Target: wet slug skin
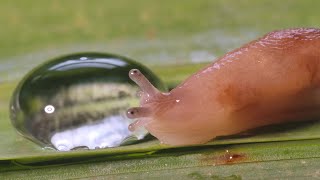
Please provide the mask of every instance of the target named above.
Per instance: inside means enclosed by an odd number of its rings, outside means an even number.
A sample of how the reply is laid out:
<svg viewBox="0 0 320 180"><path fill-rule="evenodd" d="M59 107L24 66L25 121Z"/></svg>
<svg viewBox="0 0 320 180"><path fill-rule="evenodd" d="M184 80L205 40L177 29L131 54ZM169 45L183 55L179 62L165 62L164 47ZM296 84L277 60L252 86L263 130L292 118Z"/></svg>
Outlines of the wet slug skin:
<svg viewBox="0 0 320 180"><path fill-rule="evenodd" d="M158 91L139 70L133 69L129 72L129 76L141 89L140 97L141 99L140 106L131 108L127 112L127 116L132 119L138 119L128 127L132 131L143 126L163 143L174 145L184 145L205 143L216 137L235 134L257 127L291 121L296 121L320 119L320 70L320 29L306 28L299 28L271 32L262 37L226 54L211 64L188 78L174 89L167 93Z"/></svg>

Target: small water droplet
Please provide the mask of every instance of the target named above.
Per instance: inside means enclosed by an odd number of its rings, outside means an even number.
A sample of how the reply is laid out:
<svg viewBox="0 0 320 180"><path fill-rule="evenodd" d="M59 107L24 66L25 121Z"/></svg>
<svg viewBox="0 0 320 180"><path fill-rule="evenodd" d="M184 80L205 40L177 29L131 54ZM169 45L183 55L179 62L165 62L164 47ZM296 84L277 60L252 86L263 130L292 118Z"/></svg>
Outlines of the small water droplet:
<svg viewBox="0 0 320 180"><path fill-rule="evenodd" d="M90 149L112 147L116 147L122 144L129 144L141 139L147 134L147 130L140 130L136 132L129 132L128 127L132 121L125 117L125 113L128 108L139 104L139 98L135 96L139 88L129 79L128 74L131 69L138 69L159 89L165 91L166 87L152 72L145 67L127 58L109 54L93 53L80 53L66 56L52 60L36 68L21 81L17 87L11 99L11 108L10 117L15 128L24 136L45 147L54 147L61 151L67 151L86 147Z"/></svg>

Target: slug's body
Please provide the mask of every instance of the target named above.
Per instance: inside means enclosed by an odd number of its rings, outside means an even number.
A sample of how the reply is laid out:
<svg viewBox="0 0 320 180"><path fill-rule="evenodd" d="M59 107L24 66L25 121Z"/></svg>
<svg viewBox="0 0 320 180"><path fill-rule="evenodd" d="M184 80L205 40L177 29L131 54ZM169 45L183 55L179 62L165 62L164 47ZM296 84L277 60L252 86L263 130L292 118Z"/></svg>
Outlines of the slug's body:
<svg viewBox="0 0 320 180"><path fill-rule="evenodd" d="M180 145L204 143L218 136L231 135L250 129L262 126L290 121L309 120L320 119L320 29L292 29L272 32L257 40L249 43L227 54L208 66L190 77L177 87L168 93L158 92L138 70L132 70L129 75L143 90L141 103L140 107L129 109L128 118L138 118L137 122L131 125L131 130L144 125L150 133L166 144Z"/></svg>

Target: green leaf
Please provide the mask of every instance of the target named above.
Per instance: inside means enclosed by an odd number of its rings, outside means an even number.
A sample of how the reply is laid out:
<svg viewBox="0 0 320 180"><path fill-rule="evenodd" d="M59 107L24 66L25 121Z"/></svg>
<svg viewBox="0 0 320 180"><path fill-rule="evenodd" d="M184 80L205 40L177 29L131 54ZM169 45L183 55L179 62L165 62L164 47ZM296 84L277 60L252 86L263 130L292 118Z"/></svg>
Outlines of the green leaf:
<svg viewBox="0 0 320 180"><path fill-rule="evenodd" d="M300 123L292 123L260 129L236 136L220 137L205 145L181 147L164 146L154 139L141 143L115 148L88 151L80 150L69 152L60 152L50 149L44 149L17 134L10 124L8 109L9 98L17 82L3 82L7 79L15 79L31 69L31 67L55 56L76 51L104 50L127 54L149 64L148 57L158 56L161 58L171 56L164 62L172 64L190 62L190 58L183 61L183 57L190 57L192 52L205 50L218 57L229 50L269 31L291 27L319 27L318 9L320 1L307 0L303 1L293 0L288 3L267 0L251 1L227 1L216 0L184 1L171 0L158 3L145 0L132 2L128 1L56 1L30 0L17 3L13 1L0 1L1 12L0 21L4 25L0 30L1 44L0 73L0 179L63 179L78 178L101 179L289 179L307 179L320 177L319 122ZM191 74L204 66L204 63L151 68L167 82L171 88Z"/></svg>
<svg viewBox="0 0 320 180"><path fill-rule="evenodd" d="M19 178L42 179L51 178L49 179L76 178L115 178L120 179L127 178L134 179L167 178L172 179L173 177L184 179L230 178L237 179L275 178L306 177L318 177L320 165L319 140L308 140L304 141L296 141L261 143L238 144L225 146L216 145L212 145L204 147L192 147L176 148L169 150L162 150L147 154L119 155L108 155L86 158L76 163L72 160L65 160L69 162L59 166L46 163L37 163L27 165L20 161L9 161L1 165L9 167L6 171L1 173L0 177L5 178ZM20 168L25 170L14 171Z"/></svg>
<svg viewBox="0 0 320 180"><path fill-rule="evenodd" d="M17 83L0 84L0 88L3 93L0 97L1 106L0 133L0 168L1 176L8 178L16 178L29 177L42 179L47 178L55 178L59 179L63 177L73 178L80 177L95 177L106 176L110 178L123 178L127 177L139 179L154 177L179 177L195 179L231 179L254 178L256 173L261 177L269 176L271 171L277 171L281 169L288 174L274 173L272 177L295 176L295 170L308 165L308 169L299 172L305 175L318 175L314 171L320 166L315 162L320 156L320 123L316 121L301 123L293 123L260 128L246 133L227 137L219 137L213 141L203 145L178 147L159 144L159 140L153 139L136 144L113 148L90 150L79 150L68 152L60 152L50 149L45 149L17 134L10 124L8 117L8 97ZM173 86L189 74L198 70L201 66L183 65L176 67L154 67L155 71L167 82ZM178 76L182 78L174 81L168 81L173 68L179 69ZM291 166L292 170L286 172L286 166ZM259 167L257 171L253 172L249 169ZM234 166L224 166L232 164ZM19 174L15 173L19 169Z"/></svg>

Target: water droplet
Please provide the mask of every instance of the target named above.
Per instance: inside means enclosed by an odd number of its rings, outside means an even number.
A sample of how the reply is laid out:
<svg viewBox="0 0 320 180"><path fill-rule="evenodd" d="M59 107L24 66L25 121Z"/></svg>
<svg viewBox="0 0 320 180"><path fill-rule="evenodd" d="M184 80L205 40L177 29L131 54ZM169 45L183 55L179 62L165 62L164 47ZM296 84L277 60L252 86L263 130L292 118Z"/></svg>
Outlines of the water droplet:
<svg viewBox="0 0 320 180"><path fill-rule="evenodd" d="M53 147L61 151L67 151L74 149L86 147L90 149L111 147L115 147L124 144L129 144L141 139L147 134L146 130L140 130L136 132L129 132L128 127L132 121L125 117L125 113L128 108L139 104L139 99L136 95L139 88L129 79L128 74L130 70L135 68L140 70L158 89L165 91L166 87L152 72L145 67L127 58L109 54L93 53L80 53L66 56L52 60L36 68L25 77L18 85L11 99L10 114L13 125L22 135L45 147Z"/></svg>

